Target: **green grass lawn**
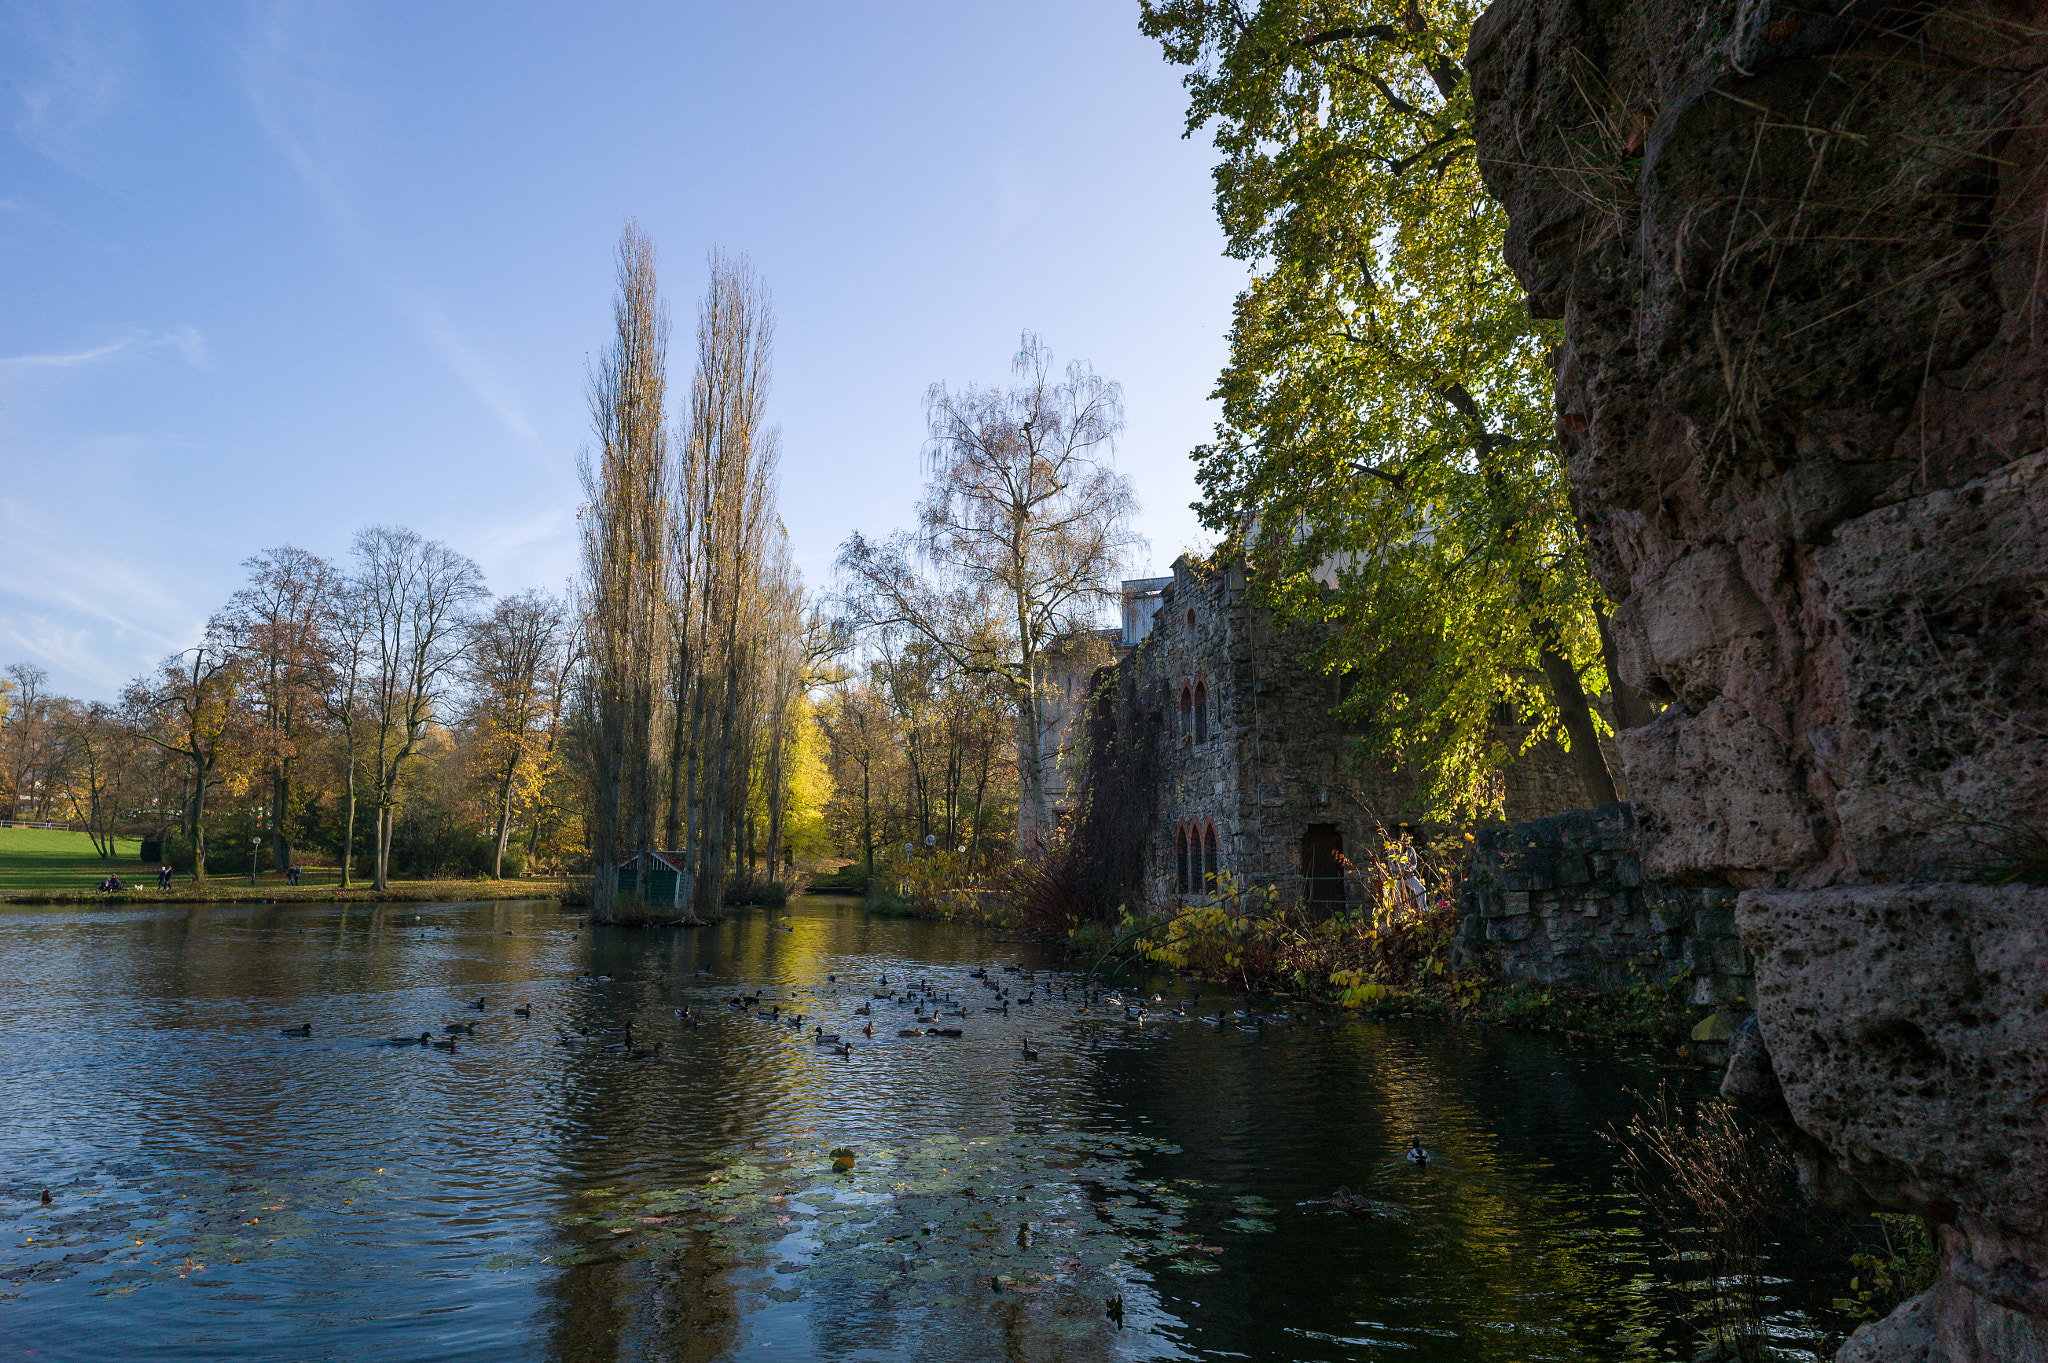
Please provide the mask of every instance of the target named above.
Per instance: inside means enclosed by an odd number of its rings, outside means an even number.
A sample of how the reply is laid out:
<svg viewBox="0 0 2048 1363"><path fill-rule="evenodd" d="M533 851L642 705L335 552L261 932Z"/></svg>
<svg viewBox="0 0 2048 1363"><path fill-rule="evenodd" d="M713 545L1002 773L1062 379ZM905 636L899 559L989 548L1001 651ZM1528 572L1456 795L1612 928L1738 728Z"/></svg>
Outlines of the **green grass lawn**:
<svg viewBox="0 0 2048 1363"><path fill-rule="evenodd" d="M245 899L329 899L338 897L428 901L476 898L553 898L563 891L559 880L451 881L393 880L390 890L378 895L366 888L367 876L358 870L355 889L341 891L339 869L306 867L299 887L287 886L283 874L263 869L251 886L247 846L229 849L224 863L220 853L212 860L206 885L198 887L187 874L178 876L168 896L156 890L155 866L139 861L139 841L118 839L114 858L99 858L87 833L0 827L0 898L58 896L93 900L98 885L109 873L119 875L130 899L193 901Z"/></svg>
<svg viewBox="0 0 2048 1363"><path fill-rule="evenodd" d="M153 885L153 869L138 861L139 842L122 838L116 841L116 857L108 859L99 858L87 833L0 827L0 892L36 891L92 891L110 872L121 876L124 884L138 877Z"/></svg>

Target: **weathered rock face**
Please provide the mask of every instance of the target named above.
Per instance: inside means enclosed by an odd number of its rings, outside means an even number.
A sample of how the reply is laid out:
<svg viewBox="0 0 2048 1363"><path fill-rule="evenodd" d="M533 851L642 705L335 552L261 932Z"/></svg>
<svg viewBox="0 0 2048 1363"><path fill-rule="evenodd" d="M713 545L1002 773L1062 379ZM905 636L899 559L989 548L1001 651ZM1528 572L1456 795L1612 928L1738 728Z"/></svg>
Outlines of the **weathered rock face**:
<svg viewBox="0 0 2048 1363"><path fill-rule="evenodd" d="M1619 742L1652 878L1743 887L1742 930L1756 962L1761 1031L1816 1190L1933 1216L1949 1260L1936 1291L1852 1342L1845 1359L2048 1359L2048 1170L2043 1169L2048 893L1969 884L2040 866L2048 789L2048 11L2036 0L1922 4L1497 0L1475 29L1470 55L1482 168L1510 217L1507 251L1537 313L1564 319L1555 397L1577 497L1616 616L1619 670L1668 708Z"/></svg>

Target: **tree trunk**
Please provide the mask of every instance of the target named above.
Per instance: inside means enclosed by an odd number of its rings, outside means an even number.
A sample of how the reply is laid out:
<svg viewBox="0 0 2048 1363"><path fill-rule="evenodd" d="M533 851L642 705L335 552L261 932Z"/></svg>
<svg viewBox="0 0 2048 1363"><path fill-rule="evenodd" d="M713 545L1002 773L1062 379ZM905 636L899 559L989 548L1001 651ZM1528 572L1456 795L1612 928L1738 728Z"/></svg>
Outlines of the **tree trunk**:
<svg viewBox="0 0 2048 1363"><path fill-rule="evenodd" d="M1573 665L1554 646L1556 630L1547 621L1536 624L1540 663L1560 713L1570 745L1570 755L1590 804L1597 805L1614 802L1618 796L1601 748L1588 699Z"/></svg>
<svg viewBox="0 0 2048 1363"><path fill-rule="evenodd" d="M205 765L195 757L194 796L188 822L194 853L194 881L203 885L206 879L207 862L204 811L208 773Z"/></svg>
<svg viewBox="0 0 2048 1363"><path fill-rule="evenodd" d="M688 758L687 735L689 686L687 676L688 659L685 651L676 662L677 679L672 689L672 718L669 760L669 781L668 804L664 829L664 850L685 848L683 833L685 790Z"/></svg>
<svg viewBox="0 0 2048 1363"><path fill-rule="evenodd" d="M688 755L685 843L689 866L694 878L692 890L692 916L698 916L699 907L707 906L708 884L704 873L708 838L707 822L700 801L700 787L708 783L706 764L709 755L704 740L706 725L706 705L705 690L701 682L697 684L692 704L691 733Z"/></svg>
<svg viewBox="0 0 2048 1363"><path fill-rule="evenodd" d="M288 871L292 860L292 849L285 832L290 785L289 762L280 762L274 770L272 813L272 850L275 870L282 873Z"/></svg>
<svg viewBox="0 0 2048 1363"><path fill-rule="evenodd" d="M352 884L353 834L356 821L358 802L356 760L354 748L353 729L349 728L345 744L347 765L345 834L342 851L341 888L350 888Z"/></svg>
<svg viewBox="0 0 2048 1363"><path fill-rule="evenodd" d="M516 765L509 767L501 787L492 872L493 880L502 879L502 861L509 839L511 828L510 810L512 785L516 775Z"/></svg>
<svg viewBox="0 0 2048 1363"><path fill-rule="evenodd" d="M730 840L728 796L731 779L731 753L733 730L738 704L741 666L737 657L729 657L726 665L727 679L725 700L719 720L719 738L715 748L717 771L711 783L711 806L707 819L712 856L704 871L709 879L708 900L711 915L716 917L723 909L726 846Z"/></svg>
<svg viewBox="0 0 2048 1363"><path fill-rule="evenodd" d="M1049 829L1050 813L1045 790L1040 707L1036 677L1036 658L1029 658L1027 664L1020 708L1020 719L1023 730L1019 744L1024 789L1020 793L1020 831L1018 851L1019 856L1036 859ZM1031 828L1027 837L1026 826L1027 820Z"/></svg>
<svg viewBox="0 0 2048 1363"><path fill-rule="evenodd" d="M865 762L862 769L862 831L867 877L871 882L874 872L874 842L872 824L870 768Z"/></svg>
<svg viewBox="0 0 2048 1363"><path fill-rule="evenodd" d="M1656 711L1644 695L1624 680L1619 671L1618 654L1612 635L1609 618L1596 602L1592 608L1615 708L1616 728L1633 729L1649 724L1656 718Z"/></svg>

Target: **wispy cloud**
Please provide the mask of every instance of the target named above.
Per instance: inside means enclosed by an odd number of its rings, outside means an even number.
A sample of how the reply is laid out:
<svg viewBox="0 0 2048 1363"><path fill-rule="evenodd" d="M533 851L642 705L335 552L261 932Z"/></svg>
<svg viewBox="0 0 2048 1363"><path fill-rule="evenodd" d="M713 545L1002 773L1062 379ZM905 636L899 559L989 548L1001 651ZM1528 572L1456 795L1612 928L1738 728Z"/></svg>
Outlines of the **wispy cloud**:
<svg viewBox="0 0 2048 1363"><path fill-rule="evenodd" d="M429 293L405 281L370 251L360 207L347 187L345 141L360 121L345 83L333 67L331 34L311 27L334 22L330 14L290 3L275 3L244 54L245 88L261 130L324 210L342 256L431 345L447 367L512 436L538 454L550 454L508 381L482 356Z"/></svg>
<svg viewBox="0 0 2048 1363"><path fill-rule="evenodd" d="M29 656L75 679L87 689L109 699L131 677L164 656L195 641L205 624L169 586L162 570L141 568L93 551L74 526L52 529L23 503L0 500L0 525L5 527L10 552L0 560L0 638L10 658Z"/></svg>
<svg viewBox="0 0 2048 1363"><path fill-rule="evenodd" d="M188 325L166 333L136 333L87 350L63 353L45 353L0 357L0 367L24 369L47 368L58 369L83 367L163 349L175 349L187 366L203 370L209 368L209 356L204 336L195 328Z"/></svg>
<svg viewBox="0 0 2048 1363"><path fill-rule="evenodd" d="M10 130L20 143L81 177L106 189L95 169L97 147L127 85L138 47L132 16L118 7L74 5L11 6L0 17L0 51L4 51L5 99Z"/></svg>

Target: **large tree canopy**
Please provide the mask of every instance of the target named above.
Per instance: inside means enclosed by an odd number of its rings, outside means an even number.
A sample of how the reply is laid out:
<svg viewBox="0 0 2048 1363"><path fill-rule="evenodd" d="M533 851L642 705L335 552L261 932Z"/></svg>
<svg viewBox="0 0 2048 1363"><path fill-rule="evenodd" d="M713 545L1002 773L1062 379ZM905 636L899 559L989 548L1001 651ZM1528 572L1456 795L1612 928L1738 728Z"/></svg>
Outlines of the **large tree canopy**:
<svg viewBox="0 0 2048 1363"><path fill-rule="evenodd" d="M1189 75L1188 133L1210 127L1223 158L1215 173L1218 212L1232 253L1257 271L1238 301L1217 441L1196 451L1204 520L1249 561L1260 589L1285 618L1337 620L1340 634L1326 661L1350 673L1349 704L1371 760L1413 763L1430 774L1432 795L1445 808L1473 803L1505 752L1493 721L1503 700L1573 750L1591 799L1613 798L1585 693L1606 687L1596 626L1597 590L1587 572L1553 436L1547 355L1553 325L1531 319L1499 249L1506 222L1477 175L1462 52L1479 4L1269 0L1252 11L1231 0L1154 0L1143 5L1141 25Z"/></svg>

